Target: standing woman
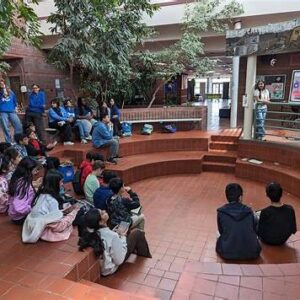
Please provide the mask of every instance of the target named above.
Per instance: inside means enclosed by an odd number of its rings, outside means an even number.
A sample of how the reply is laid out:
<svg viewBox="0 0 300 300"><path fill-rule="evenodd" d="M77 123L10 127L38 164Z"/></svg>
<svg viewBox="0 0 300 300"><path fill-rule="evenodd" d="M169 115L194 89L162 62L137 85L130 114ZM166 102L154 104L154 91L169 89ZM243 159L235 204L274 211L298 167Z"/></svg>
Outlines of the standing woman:
<svg viewBox="0 0 300 300"><path fill-rule="evenodd" d="M14 130L14 134L19 134L23 132L22 125L18 116L16 112L17 102L17 101L16 97L14 93L10 88L6 86L5 82L2 78L0 81L0 124L5 137L5 141L10 144L12 141L10 133L9 122L13 126Z"/></svg>
<svg viewBox="0 0 300 300"><path fill-rule="evenodd" d="M264 128L267 111L267 105L271 103L270 100L270 95L268 90L266 89L264 81L261 80L257 82L254 93L254 99L256 102L256 132L255 134L258 140L265 140L265 128Z"/></svg>
<svg viewBox="0 0 300 300"><path fill-rule="evenodd" d="M31 93L29 93L29 98L28 103L29 103L25 116L25 127L27 127L29 123L33 123L37 131L37 135L40 141L44 142L44 138L43 134L44 130L43 119L43 115L45 111L46 97L44 92L40 90L40 89L39 85L35 84L33 84Z"/></svg>
<svg viewBox="0 0 300 300"><path fill-rule="evenodd" d="M119 109L115 103L114 99L112 97L110 100L110 112L111 114L110 119L113 124L113 136L121 136L121 127L120 118L121 114Z"/></svg>

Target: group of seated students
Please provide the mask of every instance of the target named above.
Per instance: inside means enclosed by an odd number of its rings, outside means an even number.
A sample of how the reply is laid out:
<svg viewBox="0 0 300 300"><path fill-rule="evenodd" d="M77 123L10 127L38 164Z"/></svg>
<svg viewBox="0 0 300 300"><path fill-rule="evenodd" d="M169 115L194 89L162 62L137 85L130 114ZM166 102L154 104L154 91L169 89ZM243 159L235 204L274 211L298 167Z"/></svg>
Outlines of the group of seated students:
<svg viewBox="0 0 300 300"><path fill-rule="evenodd" d="M221 207L217 211L217 221L219 236L217 240L216 249L217 253L224 259L237 260L242 260L255 259L259 257L261 251L261 247L259 240L265 244L272 245L282 245L287 241L289 237L297 231L295 212L292 206L285 204L281 202L283 191L280 185L274 181L266 185L266 196L271 200L271 205L259 211L254 212L251 208L242 203L243 191L242 187L236 183L227 184L225 192L228 203Z"/></svg>
<svg viewBox="0 0 300 300"><path fill-rule="evenodd" d="M144 231L145 218L141 211L141 205L138 195L129 187L124 186L123 181L114 173L105 169L102 154L90 152L86 155L87 159L81 165L81 181L88 202L73 199L71 205L65 192L63 180L63 176L58 170L60 163L59 159L55 157L47 157L45 166L41 165L39 161L29 156L25 152L28 141L22 141L14 146L7 143L0 143L0 213L8 215L13 223L22 226L22 242L27 243L36 243L39 239L50 242L54 242L66 240L70 237L74 225L78 225L80 251L91 246L94 250L96 255L100 258L102 275L104 276L114 273L127 259L131 253L146 257L151 257L151 255Z"/></svg>

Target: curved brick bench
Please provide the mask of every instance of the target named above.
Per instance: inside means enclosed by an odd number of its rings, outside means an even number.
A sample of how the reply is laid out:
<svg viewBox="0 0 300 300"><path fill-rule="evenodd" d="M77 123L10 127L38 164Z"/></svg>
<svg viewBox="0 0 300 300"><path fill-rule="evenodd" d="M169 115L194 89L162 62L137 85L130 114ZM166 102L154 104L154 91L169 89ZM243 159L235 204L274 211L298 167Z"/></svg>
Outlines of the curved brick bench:
<svg viewBox="0 0 300 300"><path fill-rule="evenodd" d="M236 176L239 177L261 182L266 183L272 181L278 181L282 186L284 190L298 197L300 193L300 148L282 144L248 141L240 140L238 147L238 158L236 164ZM240 160L243 158L254 158L262 161L263 163L259 165Z"/></svg>

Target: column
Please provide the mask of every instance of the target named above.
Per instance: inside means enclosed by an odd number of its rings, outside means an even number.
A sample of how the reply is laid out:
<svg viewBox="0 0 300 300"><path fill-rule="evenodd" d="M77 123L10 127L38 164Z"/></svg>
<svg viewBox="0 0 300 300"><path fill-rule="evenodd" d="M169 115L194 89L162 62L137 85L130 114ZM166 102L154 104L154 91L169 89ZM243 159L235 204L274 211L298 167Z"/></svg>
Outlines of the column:
<svg viewBox="0 0 300 300"><path fill-rule="evenodd" d="M247 97L247 107L244 108L244 118L243 135L243 139L251 139L252 137L253 112L253 99L256 76L257 55L250 55L252 56L248 56L247 61L246 82L246 91L245 93Z"/></svg>
<svg viewBox="0 0 300 300"><path fill-rule="evenodd" d="M237 121L238 103L238 99L239 79L239 75L240 57L238 56L234 56L232 60L232 71L231 92L231 108L230 123L230 127L232 128L236 128L237 126ZM237 21L234 25L234 29L236 30L241 29L241 21Z"/></svg>

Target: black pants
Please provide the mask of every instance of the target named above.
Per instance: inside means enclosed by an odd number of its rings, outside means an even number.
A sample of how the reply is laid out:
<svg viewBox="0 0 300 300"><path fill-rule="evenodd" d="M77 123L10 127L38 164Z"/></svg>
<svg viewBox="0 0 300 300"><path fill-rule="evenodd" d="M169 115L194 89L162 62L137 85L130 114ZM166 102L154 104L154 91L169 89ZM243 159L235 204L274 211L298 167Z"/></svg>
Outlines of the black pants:
<svg viewBox="0 0 300 300"><path fill-rule="evenodd" d="M57 129L63 137L63 142L68 142L72 140L72 128L70 124L69 123L65 123L63 126L59 126L58 123L59 122L51 122L53 123L49 123L49 127L52 128Z"/></svg>
<svg viewBox="0 0 300 300"><path fill-rule="evenodd" d="M121 125L120 121L118 117L114 118L111 118L111 122L113 123L113 136L119 136L117 135L121 134Z"/></svg>
<svg viewBox="0 0 300 300"><path fill-rule="evenodd" d="M44 126L42 113L33 112L29 112L27 109L25 116L25 122L24 126L27 127L30 122L33 123L36 129L37 137L38 135L39 140L43 142L45 141L44 134Z"/></svg>
<svg viewBox="0 0 300 300"><path fill-rule="evenodd" d="M132 253L145 257L152 258L149 248L148 243L145 236L145 232L139 229L134 229L128 234L127 239L127 253L124 262L125 262Z"/></svg>

